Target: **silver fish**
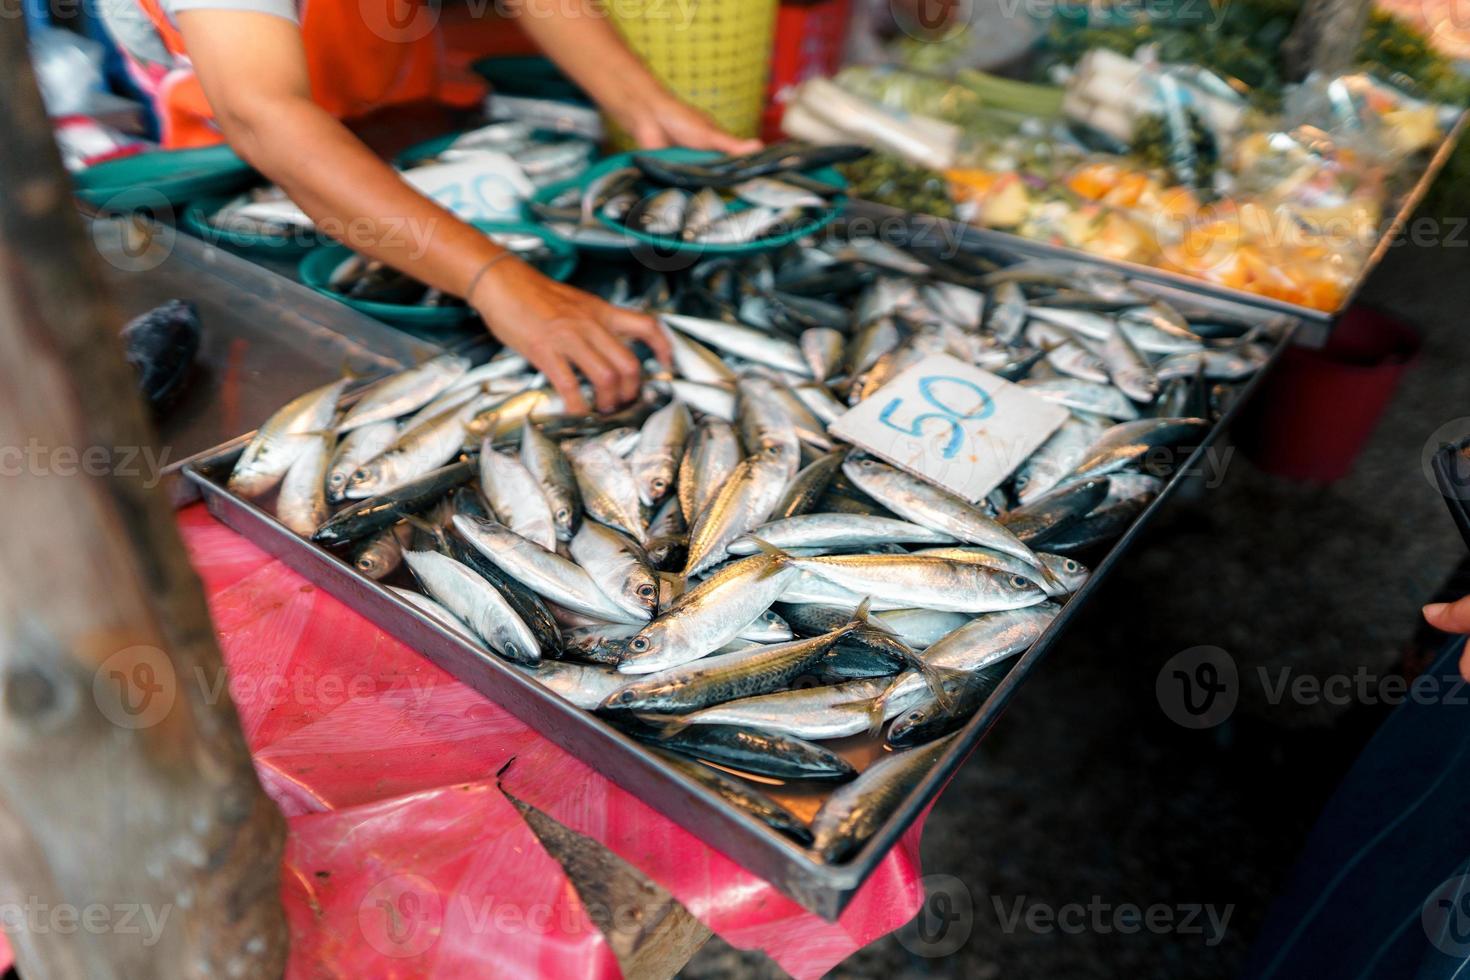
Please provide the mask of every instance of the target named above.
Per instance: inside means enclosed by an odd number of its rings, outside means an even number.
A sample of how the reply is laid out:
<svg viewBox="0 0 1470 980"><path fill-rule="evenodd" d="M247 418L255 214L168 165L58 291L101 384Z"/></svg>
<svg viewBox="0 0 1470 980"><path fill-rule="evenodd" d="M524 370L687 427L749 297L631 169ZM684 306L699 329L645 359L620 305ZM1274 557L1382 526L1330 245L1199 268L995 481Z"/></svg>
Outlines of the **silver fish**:
<svg viewBox="0 0 1470 980"><path fill-rule="evenodd" d="M1174 419L1164 418L1121 423L1107 430L1090 449L1088 455L1081 461L1072 475L1075 480L1109 474L1139 460L1152 449L1177 446L1192 438L1201 438L1209 428L1209 422L1203 419L1191 418Z"/></svg>
<svg viewBox="0 0 1470 980"><path fill-rule="evenodd" d="M479 406L473 402L452 409L401 434L392 447L381 455L361 465L349 479L345 494L348 499L363 499L385 493L448 463L460 453L465 437L467 423Z"/></svg>
<svg viewBox="0 0 1470 980"><path fill-rule="evenodd" d="M686 524L692 524L707 507L719 489L729 478L741 460L741 448L733 427L726 421L706 418L696 426L689 445L681 461L679 472L678 496Z"/></svg>
<svg viewBox="0 0 1470 980"><path fill-rule="evenodd" d="M484 643L470 628L466 623L442 604L427 596L409 589L388 585L388 590L418 610L449 629L462 635L462 638L473 646L484 647Z"/></svg>
<svg viewBox="0 0 1470 980"><path fill-rule="evenodd" d="M628 683L628 678L606 667L554 660L544 660L534 668L527 668L525 672L548 689L569 701L576 707L592 711Z"/></svg>
<svg viewBox="0 0 1470 980"><path fill-rule="evenodd" d="M726 217L727 209L724 201L718 192L710 188L702 188L693 195L685 212L680 237L687 242L697 241L717 223Z"/></svg>
<svg viewBox="0 0 1470 980"><path fill-rule="evenodd" d="M1003 611L977 617L928 647L923 654L924 661L937 671L970 674L1005 660L1026 650L1040 637L1060 611L1060 607L1049 602L1023 609ZM904 701L928 692L927 682L919 673L910 671L894 679L882 698Z"/></svg>
<svg viewBox="0 0 1470 980"><path fill-rule="evenodd" d="M572 557L588 574L601 591L610 598L630 616L642 621L651 620L657 604L659 589L656 577L642 549L623 534L595 521L584 522L570 544L569 550Z"/></svg>
<svg viewBox="0 0 1470 980"><path fill-rule="evenodd" d="M670 328L718 349L742 358L775 367L802 377L809 376L809 369L798 347L789 341L743 325L665 312L660 318Z"/></svg>
<svg viewBox="0 0 1470 980"><path fill-rule="evenodd" d="M520 443L520 458L523 465L536 481L550 508L557 539L569 542L581 522L581 505L575 477L570 462L557 444L546 436L538 427L528 420L522 424Z"/></svg>
<svg viewBox="0 0 1470 980"><path fill-rule="evenodd" d="M584 508L591 517L628 534L640 545L647 543L646 532L641 515L637 486L628 463L600 444L586 443L566 448L574 472Z"/></svg>
<svg viewBox="0 0 1470 980"><path fill-rule="evenodd" d="M490 508L499 520L513 531L550 551L555 551L558 536L551 506L542 491L540 483L520 459L496 451L487 439L482 445L479 464L480 487Z"/></svg>
<svg viewBox="0 0 1470 980"><path fill-rule="evenodd" d="M696 575L724 560L730 544L767 520L784 495L786 487L794 473L794 465L799 455L794 451L784 452L776 446L769 447L741 461L691 526L685 576Z"/></svg>
<svg viewBox="0 0 1470 980"><path fill-rule="evenodd" d="M404 557L415 577L430 596L446 608L494 651L507 659L517 663L532 664L540 661L540 651L533 633L517 615L502 594L484 578L464 564L437 552L427 551L407 551Z"/></svg>
<svg viewBox="0 0 1470 980"><path fill-rule="evenodd" d="M336 438L331 432L315 434L305 450L293 463L283 479L276 506L277 517L287 528L304 537L308 537L331 516L325 490L326 473Z"/></svg>
<svg viewBox="0 0 1470 980"><path fill-rule="evenodd" d="M938 558L903 555L864 554L790 558L792 564L817 582L802 581L804 591L789 590L788 601L816 601L832 604L872 598L874 608L904 608L918 606L955 612L978 613L1032 606L1045 600L1045 592L1028 577L999 571L979 565ZM822 583L836 588L823 588Z"/></svg>
<svg viewBox="0 0 1470 980"><path fill-rule="evenodd" d="M812 191L798 187L774 178L759 177L747 180L735 185L732 190L741 199L755 205L776 209L811 207L818 208L827 206L826 199Z"/></svg>
<svg viewBox="0 0 1470 980"><path fill-rule="evenodd" d="M825 327L813 327L804 331L800 337L799 346L809 368L812 378L818 382L824 382L841 368L847 340L840 331Z"/></svg>
<svg viewBox="0 0 1470 980"><path fill-rule="evenodd" d="M364 425L406 415L430 402L470 369L468 358L447 354L432 359L376 385L350 409L338 428L339 434Z"/></svg>
<svg viewBox="0 0 1470 980"><path fill-rule="evenodd" d="M786 734L817 741L847 737L867 731L871 723L870 705L889 687L887 678L855 680L835 685L798 689L736 700L680 716L676 720L685 725L733 725ZM917 694L893 698L883 704L886 717L894 717L906 710L924 696L921 684Z"/></svg>
<svg viewBox="0 0 1470 980"><path fill-rule="evenodd" d="M654 413L645 421L632 456L631 465L640 500L649 507L656 507L674 487L686 443L693 428L693 421L687 406L679 402L673 402Z"/></svg>
<svg viewBox="0 0 1470 980"><path fill-rule="evenodd" d="M682 226L690 198L687 192L676 188L668 188L643 201L631 212L630 217L635 227L650 234L661 235L677 235Z"/></svg>
<svg viewBox="0 0 1470 980"><path fill-rule="evenodd" d="M1074 470L1103 431L1101 426L1073 417L1066 421L1018 468L1014 481L1016 493L1022 503L1027 503L1054 488Z"/></svg>
<svg viewBox="0 0 1470 980"><path fill-rule="evenodd" d="M1039 568L1040 563L1033 551L999 523L959 497L939 487L871 458L851 458L843 465L843 472L855 485L894 513L918 524L949 534L959 540L1016 556Z"/></svg>
<svg viewBox="0 0 1470 980"><path fill-rule="evenodd" d="M342 379L300 395L278 410L258 429L238 459L227 481L230 492L245 496L259 496L274 487L300 455L308 450L316 439L315 434L328 428L335 413L339 397L349 383L349 379Z"/></svg>
<svg viewBox="0 0 1470 980"><path fill-rule="evenodd" d="M696 241L706 244L742 244L753 241L777 229L790 228L801 216L801 208L775 208L755 206L744 210L730 213L710 226Z"/></svg>
<svg viewBox="0 0 1470 980"><path fill-rule="evenodd" d="M736 555L755 554L759 549L756 538L776 548L862 549L881 544L952 544L956 539L948 534L902 520L878 516L847 514L818 513L802 515L765 524L753 529L748 537L739 538L729 546L729 553Z"/></svg>
<svg viewBox="0 0 1470 980"><path fill-rule="evenodd" d="M623 673L648 673L696 660L717 649L736 637L765 612L786 587L795 572L788 555L762 555L729 564L688 592L666 613L658 617L628 642L625 655L617 668Z"/></svg>
<svg viewBox="0 0 1470 980"><path fill-rule="evenodd" d="M401 522L364 539L351 554L351 563L358 572L375 581L383 579L397 569L402 563L404 546L407 542L411 528L406 522Z"/></svg>
<svg viewBox="0 0 1470 980"><path fill-rule="evenodd" d="M505 573L532 591L573 612L607 622L636 622L640 619L624 609L602 591L586 571L576 564L523 538L501 525L463 515L454 515L452 525L465 540Z"/></svg>
<svg viewBox="0 0 1470 980"><path fill-rule="evenodd" d="M823 862L832 863L843 861L857 851L883 824L908 794L929 772L951 745L954 736L948 736L926 745L882 756L851 782L836 788L812 819L813 849Z"/></svg>
<svg viewBox="0 0 1470 980"><path fill-rule="evenodd" d="M1074 410L1121 420L1131 420L1139 417L1138 409L1123 393L1113 386L1093 383L1071 378L1028 379L1018 382L1019 386L1037 396Z"/></svg>
<svg viewBox="0 0 1470 980"><path fill-rule="evenodd" d="M735 414L735 396L727 386L692 382L680 379L660 380L653 382L654 388L685 404L702 415L732 422Z"/></svg>
<svg viewBox="0 0 1470 980"><path fill-rule="evenodd" d="M346 491L349 479L360 466L385 452L396 442L400 432L398 424L390 419L356 428L341 439L330 463L326 482L327 498L330 503L339 503L346 499Z"/></svg>
<svg viewBox="0 0 1470 980"><path fill-rule="evenodd" d="M690 382L709 385L735 385L738 376L728 367L720 356L699 342L675 330L668 330L664 332L670 341L675 369L682 378Z"/></svg>

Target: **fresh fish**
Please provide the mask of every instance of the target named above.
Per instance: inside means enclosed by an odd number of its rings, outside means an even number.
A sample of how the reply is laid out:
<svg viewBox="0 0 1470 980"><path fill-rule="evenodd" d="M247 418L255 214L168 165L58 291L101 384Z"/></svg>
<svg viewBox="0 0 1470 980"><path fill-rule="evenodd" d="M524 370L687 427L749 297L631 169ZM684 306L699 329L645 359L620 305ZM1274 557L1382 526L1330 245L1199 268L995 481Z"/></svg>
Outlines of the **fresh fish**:
<svg viewBox="0 0 1470 980"><path fill-rule="evenodd" d="M387 493L360 501L337 512L312 535L312 540L327 547L344 544L373 534L397 522L407 515L417 513L435 505L452 490L472 477L474 470L472 462L461 460L425 474Z"/></svg>
<svg viewBox="0 0 1470 980"><path fill-rule="evenodd" d="M882 756L852 781L836 789L817 812L812 822L813 850L824 863L839 863L849 858L877 831L904 799L934 767L951 745L951 736L926 745Z"/></svg>
<svg viewBox="0 0 1470 980"><path fill-rule="evenodd" d="M686 578L703 572L726 558L730 544L767 520L784 493L792 474L795 451L784 453L774 445L741 461L692 524L688 544L688 557L684 571Z"/></svg>
<svg viewBox="0 0 1470 980"><path fill-rule="evenodd" d="M653 740L660 748L744 772L777 779L834 782L846 781L856 776L856 769L842 757L815 743L784 734L723 725L700 725L657 737Z"/></svg>
<svg viewBox="0 0 1470 980"><path fill-rule="evenodd" d="M353 405L337 428L340 434L361 426L407 415L430 402L469 370L470 364L467 358L446 354L396 375L375 386Z"/></svg>
<svg viewBox="0 0 1470 980"><path fill-rule="evenodd" d="M1253 345L1248 344L1230 348L1197 350L1192 352L1173 354L1163 359L1156 367L1157 376L1163 381L1191 377L1202 370L1205 377L1212 380L1239 381L1251 376L1264 366L1268 358L1264 351Z"/></svg>
<svg viewBox="0 0 1470 980"><path fill-rule="evenodd" d="M1060 612L1060 607L1049 602L1023 609L1003 611L977 617L930 646L923 653L924 661L935 671L947 678L976 672L1009 659L1030 648ZM929 683L919 672L908 672L894 680L883 694L880 702L886 706L894 700L909 706L929 693Z"/></svg>
<svg viewBox="0 0 1470 980"><path fill-rule="evenodd" d="M574 563L518 535L501 525L456 514L451 522L460 536L507 576L547 599L574 612L607 622L637 622L641 618L624 609L600 589L587 571Z"/></svg>
<svg viewBox="0 0 1470 980"><path fill-rule="evenodd" d="M597 623L597 624L570 629L563 633L563 646L564 656L608 667L615 667L622 654L627 641L641 629L642 623L625 624L621 623ZM626 676L619 674L620 679L626 680Z"/></svg>
<svg viewBox="0 0 1470 980"><path fill-rule="evenodd" d="M693 427L693 421L686 406L678 402L672 402L649 417L638 436L638 441L631 460L632 470L641 502L649 507L657 507L674 487L685 447Z"/></svg>
<svg viewBox="0 0 1470 980"><path fill-rule="evenodd" d="M1107 478L1089 478L1066 484L1000 516L1002 523L1020 539L1030 544L1044 541L1048 536L1081 519L1103 501L1109 491Z"/></svg>
<svg viewBox="0 0 1470 980"><path fill-rule="evenodd" d="M855 735L869 730L872 707L891 683L885 678L874 678L812 688L802 688L732 701L677 717L677 722L685 726L732 725L791 735L799 738L822 741ZM887 717L894 717L925 696L923 685L916 685L911 692L889 699L882 707Z"/></svg>
<svg viewBox="0 0 1470 980"><path fill-rule="evenodd" d="M811 207L816 208L826 207L827 199L812 191L772 178L755 178L735 185L732 190L740 199L762 207L778 209Z"/></svg>
<svg viewBox="0 0 1470 980"><path fill-rule="evenodd" d="M829 425L848 410L825 385L799 385L792 388L794 394L812 414L824 423Z"/></svg>
<svg viewBox="0 0 1470 980"><path fill-rule="evenodd" d="M819 382L824 382L841 368L846 347L846 338L840 331L824 327L814 327L804 331L800 338L799 347L809 369L812 378Z"/></svg>
<svg viewBox="0 0 1470 980"><path fill-rule="evenodd" d="M897 326L891 318L885 317L869 321L860 327L848 346L845 357L844 372L852 378L862 375L873 367L881 357L898 347L902 336Z"/></svg>
<svg viewBox="0 0 1470 980"><path fill-rule="evenodd" d="M345 492L347 499L362 499L385 493L449 462L458 455L465 440L466 424L477 408L477 404L469 403L448 410L437 417L401 433L391 448L382 454L362 464L350 477Z"/></svg>
<svg viewBox="0 0 1470 980"><path fill-rule="evenodd" d="M670 341L675 369L686 381L703 385L732 386L737 382L737 375L723 360L720 356L701 343L674 330L668 330L664 332Z"/></svg>
<svg viewBox="0 0 1470 980"><path fill-rule="evenodd" d="M1074 410L1121 420L1133 420L1139 417L1138 408L1119 390L1109 385L1102 385L1071 378L1027 379L1017 383L1032 394Z"/></svg>
<svg viewBox="0 0 1470 980"><path fill-rule="evenodd" d="M389 527L362 541L350 556L351 563L356 570L368 578L376 581L384 578L401 566L403 558L403 547L406 541L408 525L403 523Z"/></svg>
<svg viewBox="0 0 1470 980"><path fill-rule="evenodd" d="M481 449L479 464L480 487L495 516L509 529L549 551L555 551L558 535L551 508L538 480L519 458L496 451L487 439Z"/></svg>
<svg viewBox="0 0 1470 980"><path fill-rule="evenodd" d="M1079 479L1109 474L1141 460L1152 450L1163 448L1172 449L1192 439L1202 438L1209 428L1209 421L1197 418L1163 418L1121 423L1109 429L1100 437L1074 471L1073 477Z"/></svg>
<svg viewBox="0 0 1470 980"><path fill-rule="evenodd" d="M751 531L750 536L738 539L729 546L729 553L737 555L755 554L759 549L755 538L777 548L831 549L850 550L864 549L883 544L952 544L956 539L947 534L905 521L883 517L845 514L808 514L764 524Z"/></svg>
<svg viewBox="0 0 1470 980"><path fill-rule="evenodd" d="M591 226L595 224L595 214L603 209L611 198L630 190L638 178L639 172L636 167L627 166L612 169L589 181L580 199L580 215L581 224Z"/></svg>
<svg viewBox="0 0 1470 980"><path fill-rule="evenodd" d="M540 654L535 637L519 618L498 590L467 566L436 551L407 551L404 557L415 577L429 595L462 621L496 653L515 663L533 665L540 662Z"/></svg>
<svg viewBox="0 0 1470 980"><path fill-rule="evenodd" d="M863 457L850 459L843 465L843 473L860 489L894 513L915 523L950 535L959 540L1016 556L1039 569L1041 562L1030 549L1005 527L959 497L935 485L873 459Z"/></svg>
<svg viewBox="0 0 1470 980"><path fill-rule="evenodd" d="M581 521L581 504L575 476L570 462L557 444L546 436L538 426L526 420L522 425L520 443L520 459L526 469L536 481L549 507L557 539L570 542Z"/></svg>
<svg viewBox="0 0 1470 980"><path fill-rule="evenodd" d="M947 681L946 688L953 700L948 704L938 697L928 697L896 718L889 729L885 740L890 747L902 749L927 743L958 730L970 719L996 689L1012 666L1010 660Z"/></svg>
<svg viewBox="0 0 1470 980"><path fill-rule="evenodd" d="M300 536L309 537L330 517L330 511L325 490L326 473L335 442L335 436L328 431L311 436L311 443L289 468L282 482L276 506L276 514L281 523Z"/></svg>
<svg viewBox="0 0 1470 980"><path fill-rule="evenodd" d="M1156 307L1150 306L1129 308L1118 315L1118 325L1130 342L1141 352L1151 355L1170 355L1199 350L1203 347L1203 339L1189 330L1187 324L1176 323Z"/></svg>
<svg viewBox="0 0 1470 980"><path fill-rule="evenodd" d="M575 475L582 502L589 516L629 535L640 545L646 543L646 532L641 515L637 485L627 462L596 442L569 447L567 455Z"/></svg>
<svg viewBox="0 0 1470 980"><path fill-rule="evenodd" d="M992 291L987 327L1004 345L1013 346L1019 339L1028 317L1028 306L1021 288L1015 282L1003 282Z"/></svg>
<svg viewBox="0 0 1470 980"><path fill-rule="evenodd" d="M933 557L985 566L999 571L1026 577L1044 590L1049 597L1063 597L1074 592L1086 578L1088 571L1070 558L1038 552L1046 571L1033 567L1013 556L983 548L963 546L921 549L913 554L924 557Z"/></svg>
<svg viewBox="0 0 1470 980"><path fill-rule="evenodd" d="M1102 432L1102 427L1074 416L1067 420L1018 468L1014 480L1015 492L1023 505L1054 488L1066 478L1085 457Z"/></svg>
<svg viewBox="0 0 1470 980"><path fill-rule="evenodd" d="M604 709L619 709L654 714L679 714L740 698L769 693L784 687L803 674L842 638L855 630L866 628L867 610L862 605L844 626L818 636L769 645L757 645L739 651L711 656L658 672L627 684L602 704Z"/></svg>
<svg viewBox="0 0 1470 980"><path fill-rule="evenodd" d="M742 325L677 314L666 313L660 318L668 327L718 349L744 359L771 366L801 377L808 377L809 369L797 344Z"/></svg>
<svg viewBox="0 0 1470 980"><path fill-rule="evenodd" d="M614 695L627 681L627 677L605 667L576 663L563 660L543 660L533 668L527 668L526 673L547 688L583 710L594 710L607 698Z"/></svg>
<svg viewBox="0 0 1470 980"><path fill-rule="evenodd" d="M1050 536L1046 543L1048 548L1063 554L1080 553L1116 539L1134 522L1150 502L1145 495L1101 507L1082 520L1069 526Z"/></svg>
<svg viewBox="0 0 1470 980"><path fill-rule="evenodd" d="M280 482L297 458L319 441L318 434L329 427L340 396L350 382L343 378L297 397L273 414L256 432L238 459L227 481L227 487L232 493L249 497L262 495Z"/></svg>
<svg viewBox="0 0 1470 980"><path fill-rule="evenodd" d="M630 616L640 621L652 619L657 605L659 589L656 577L642 549L623 534L595 521L588 521L583 524L571 542L569 550L573 560L585 570L599 589Z"/></svg>
<svg viewBox="0 0 1470 980"><path fill-rule="evenodd" d="M871 597L874 609L888 609L918 606L955 612L977 613L1026 607L1043 601L1046 593L1028 577L1000 572L975 564L907 555L858 554L790 558L791 564L807 575L786 592L787 601L833 603Z"/></svg>
<svg viewBox="0 0 1470 980"><path fill-rule="evenodd" d="M701 415L732 422L735 415L735 397L730 388L724 385L703 384L677 379L666 380L658 379L652 386L658 391L669 394L673 399L686 404Z"/></svg>
<svg viewBox="0 0 1470 980"><path fill-rule="evenodd" d="M706 418L696 426L689 445L681 460L677 493L686 523L691 525L706 508L740 463L740 446L733 427L727 421Z"/></svg>
<svg viewBox="0 0 1470 980"><path fill-rule="evenodd" d="M628 213L626 222L631 228L655 235L676 235L680 232L690 200L690 195L681 189L669 188L639 200Z"/></svg>
<svg viewBox="0 0 1470 980"><path fill-rule="evenodd" d="M474 633L467 624L442 604L427 596L409 589L388 585L388 590L411 606L452 631L459 633L465 641L476 647L484 647L484 643Z"/></svg>
<svg viewBox="0 0 1470 980"><path fill-rule="evenodd" d="M331 503L339 503L346 499L347 482L360 466L384 453L397 441L400 430L398 425L393 419L361 426L346 434L339 442L330 464L326 481L327 500Z"/></svg>
<svg viewBox="0 0 1470 980"><path fill-rule="evenodd" d="M778 208L755 206L744 210L731 212L711 225L696 241L704 244L719 245L748 243L777 230L791 230L802 215L801 208Z"/></svg>
<svg viewBox="0 0 1470 980"><path fill-rule="evenodd" d="M542 387L526 390L484 407L467 425L467 449L476 446L486 437L496 442L507 439L527 421L550 424L564 408L561 398L550 389Z"/></svg>
<svg viewBox="0 0 1470 980"><path fill-rule="evenodd" d="M749 784L705 765L676 755L665 754L661 756L670 766L709 788L725 802L752 815L773 829L805 845L810 844L811 836L806 824L785 808Z"/></svg>
<svg viewBox="0 0 1470 980"><path fill-rule="evenodd" d="M764 554L729 564L685 594L673 608L653 621L628 642L626 654L618 669L625 673L648 673L696 660L729 642L767 611L795 574L791 557L779 554Z"/></svg>
<svg viewBox="0 0 1470 980"><path fill-rule="evenodd" d="M772 520L783 520L804 515L814 510L841 466L846 456L846 450L837 450L819 457L798 472L788 485L786 493L773 510L771 516Z"/></svg>
<svg viewBox="0 0 1470 980"><path fill-rule="evenodd" d="M706 187L699 190L691 197L683 219L680 237L687 242L698 241L716 224L726 217L727 209L723 198L712 188Z"/></svg>

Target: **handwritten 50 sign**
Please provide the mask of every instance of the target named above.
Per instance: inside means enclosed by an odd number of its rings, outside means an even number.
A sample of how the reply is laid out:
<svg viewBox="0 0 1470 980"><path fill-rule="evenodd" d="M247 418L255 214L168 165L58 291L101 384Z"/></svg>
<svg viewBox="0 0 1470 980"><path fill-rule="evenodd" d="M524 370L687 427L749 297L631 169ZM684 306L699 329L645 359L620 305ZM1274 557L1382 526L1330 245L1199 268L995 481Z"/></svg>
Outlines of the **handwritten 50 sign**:
<svg viewBox="0 0 1470 980"><path fill-rule="evenodd" d="M1019 387L946 354L931 355L904 372L830 425L831 432L883 459L975 501L992 491L1066 419L1066 409L1032 395Z"/></svg>

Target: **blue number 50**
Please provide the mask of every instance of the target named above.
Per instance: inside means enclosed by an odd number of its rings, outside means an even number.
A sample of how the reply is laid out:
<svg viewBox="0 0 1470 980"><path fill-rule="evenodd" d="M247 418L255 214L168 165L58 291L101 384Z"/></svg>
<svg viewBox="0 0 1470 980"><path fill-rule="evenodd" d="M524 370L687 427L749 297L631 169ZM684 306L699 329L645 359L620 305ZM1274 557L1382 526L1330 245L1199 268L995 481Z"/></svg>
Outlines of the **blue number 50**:
<svg viewBox="0 0 1470 980"><path fill-rule="evenodd" d="M953 458L962 446L964 431L959 420L977 421L990 417L995 409L993 398L977 385L965 379L948 376L932 376L921 379L918 386L922 397L941 411L922 413L914 417L906 427L893 421L893 416L900 408L903 399L893 399L880 411L879 420L884 425L914 437L922 436L923 423L934 418L950 426L949 438L940 455L946 459ZM957 412L952 406L939 400L933 389L941 382L948 382L968 388L979 398L978 407L963 413Z"/></svg>

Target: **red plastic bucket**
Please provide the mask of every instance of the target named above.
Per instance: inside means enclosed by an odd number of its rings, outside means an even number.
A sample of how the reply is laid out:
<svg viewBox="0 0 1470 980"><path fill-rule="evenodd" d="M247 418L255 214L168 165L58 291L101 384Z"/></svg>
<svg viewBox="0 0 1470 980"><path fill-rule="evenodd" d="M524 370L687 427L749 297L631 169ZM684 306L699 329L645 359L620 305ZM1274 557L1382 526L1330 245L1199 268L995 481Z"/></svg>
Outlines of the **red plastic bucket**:
<svg viewBox="0 0 1470 980"><path fill-rule="evenodd" d="M785 106L780 97L785 90L808 78L833 75L840 66L852 8L852 0L783 0L778 9L766 105L762 118L762 138L768 141L780 139L780 125Z"/></svg>
<svg viewBox="0 0 1470 980"><path fill-rule="evenodd" d="M1237 445L1259 468L1274 474L1300 480L1330 482L1346 477L1391 400L1402 375L1416 358L1422 340L1412 327L1381 312L1361 306L1353 306L1338 319L1324 348L1289 347L1250 405L1245 408L1235 431Z"/></svg>

